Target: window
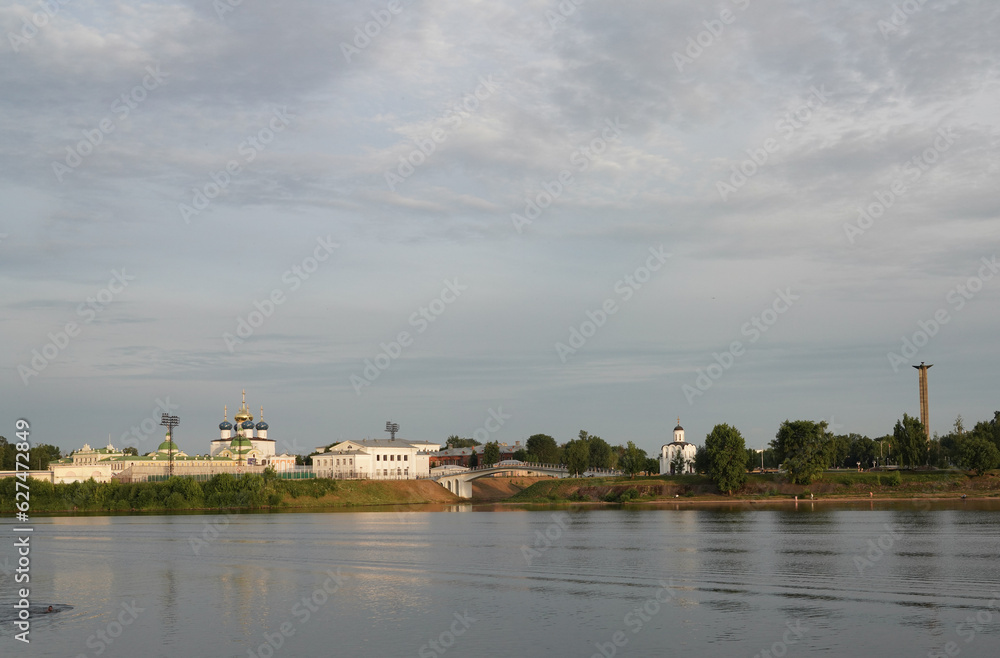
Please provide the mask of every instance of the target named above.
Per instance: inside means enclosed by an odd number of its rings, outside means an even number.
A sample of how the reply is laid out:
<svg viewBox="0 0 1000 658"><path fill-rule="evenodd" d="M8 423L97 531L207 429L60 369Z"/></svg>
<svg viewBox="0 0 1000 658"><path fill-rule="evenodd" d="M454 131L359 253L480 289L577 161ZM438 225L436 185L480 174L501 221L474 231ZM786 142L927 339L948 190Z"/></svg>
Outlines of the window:
<svg viewBox="0 0 1000 658"><path fill-rule="evenodd" d="M404 461L408 461L408 455L404 455L403 458Z"/></svg>
<svg viewBox="0 0 1000 658"><path fill-rule="evenodd" d="M377 454L376 457L376 461L380 461L380 457L382 456Z"/></svg>

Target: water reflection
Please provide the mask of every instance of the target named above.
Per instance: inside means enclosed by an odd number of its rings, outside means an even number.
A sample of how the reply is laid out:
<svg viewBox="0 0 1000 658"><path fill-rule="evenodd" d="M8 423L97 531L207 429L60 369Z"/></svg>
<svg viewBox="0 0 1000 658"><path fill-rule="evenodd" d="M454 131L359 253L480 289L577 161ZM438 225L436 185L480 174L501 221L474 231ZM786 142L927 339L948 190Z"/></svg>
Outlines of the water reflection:
<svg viewBox="0 0 1000 658"><path fill-rule="evenodd" d="M949 502L927 506L905 502L861 501L838 505L816 500L773 504L643 505L617 509L587 506L511 507L437 506L437 513L410 508L345 513L238 515L195 555L188 538L201 535L209 518L195 515L39 519L37 557L39 585L51 584L53 598L76 606L40 639L41 655L78 655L88 637L108 623L122 601L134 598L146 611L105 655L149 655L149 643L163 647L162 655L246 655L284 622L294 626L281 655L418 655L422 644L446 630L459 612L478 619L448 652L447 656L592 655L617 632L627 633L622 655L660 655L666 651L717 656L753 655L772 645L793 622L809 628L794 652L846 655L878 653L924 655L953 637L956 623L986 607L1000 580L996 543L1000 528L1000 506ZM344 583L306 618L293 612L337 568ZM996 646L997 629L978 634L976 648ZM662 603L655 598L666 581L674 594Z"/></svg>

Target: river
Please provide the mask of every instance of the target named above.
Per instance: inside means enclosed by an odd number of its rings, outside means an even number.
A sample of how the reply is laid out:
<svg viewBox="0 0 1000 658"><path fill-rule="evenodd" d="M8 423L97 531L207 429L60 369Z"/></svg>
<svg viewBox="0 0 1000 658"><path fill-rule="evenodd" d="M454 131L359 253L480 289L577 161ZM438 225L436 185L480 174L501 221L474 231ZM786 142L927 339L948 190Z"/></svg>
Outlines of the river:
<svg viewBox="0 0 1000 658"><path fill-rule="evenodd" d="M666 504L614 509L589 507L517 508L464 506L310 513L40 517L32 519L30 583L32 614L30 645L14 640L17 596L10 572L2 574L0 656L373 656L711 656L871 656L930 655L997 656L1000 649L1000 501L801 503L770 506L686 506ZM6 571L16 562L15 535L7 523L0 558ZM57 613L39 612L51 603Z"/></svg>

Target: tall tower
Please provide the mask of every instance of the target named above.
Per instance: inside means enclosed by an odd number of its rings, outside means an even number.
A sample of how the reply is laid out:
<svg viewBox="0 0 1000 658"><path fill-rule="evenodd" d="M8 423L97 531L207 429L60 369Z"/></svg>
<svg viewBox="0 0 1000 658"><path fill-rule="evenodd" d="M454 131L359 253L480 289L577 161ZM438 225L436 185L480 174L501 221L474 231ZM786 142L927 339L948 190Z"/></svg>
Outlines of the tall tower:
<svg viewBox="0 0 1000 658"><path fill-rule="evenodd" d="M934 364L926 365L922 361L919 366L911 366L919 371L919 390L921 414L921 421L924 426L928 442L930 439L929 416L928 385L927 371Z"/></svg>

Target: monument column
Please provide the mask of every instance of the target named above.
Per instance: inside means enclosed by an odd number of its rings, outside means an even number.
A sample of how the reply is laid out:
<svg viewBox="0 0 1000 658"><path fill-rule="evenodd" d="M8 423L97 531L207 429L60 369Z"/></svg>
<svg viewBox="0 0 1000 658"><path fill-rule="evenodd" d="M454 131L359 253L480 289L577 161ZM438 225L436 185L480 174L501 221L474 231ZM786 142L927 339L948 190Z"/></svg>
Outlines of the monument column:
<svg viewBox="0 0 1000 658"><path fill-rule="evenodd" d="M928 387L928 383L927 370L934 364L926 365L922 362L919 366L911 366L919 371L919 389L921 416L921 421L924 426L928 443L930 440L929 414Z"/></svg>

